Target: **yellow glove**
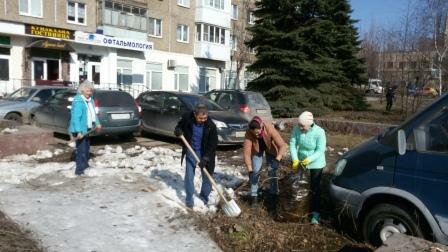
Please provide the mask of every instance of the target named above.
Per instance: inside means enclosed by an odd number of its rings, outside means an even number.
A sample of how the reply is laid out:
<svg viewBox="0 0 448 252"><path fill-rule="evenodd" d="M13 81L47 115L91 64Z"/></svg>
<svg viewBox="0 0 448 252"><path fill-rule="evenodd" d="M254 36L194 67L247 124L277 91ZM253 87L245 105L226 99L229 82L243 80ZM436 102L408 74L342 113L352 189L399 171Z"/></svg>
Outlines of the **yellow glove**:
<svg viewBox="0 0 448 252"><path fill-rule="evenodd" d="M294 160L292 163L292 168L293 170L297 170L299 167L299 162L300 164L299 160Z"/></svg>
<svg viewBox="0 0 448 252"><path fill-rule="evenodd" d="M307 166L311 163L310 162L309 158L305 158L302 162L301 160L301 164L306 167Z"/></svg>

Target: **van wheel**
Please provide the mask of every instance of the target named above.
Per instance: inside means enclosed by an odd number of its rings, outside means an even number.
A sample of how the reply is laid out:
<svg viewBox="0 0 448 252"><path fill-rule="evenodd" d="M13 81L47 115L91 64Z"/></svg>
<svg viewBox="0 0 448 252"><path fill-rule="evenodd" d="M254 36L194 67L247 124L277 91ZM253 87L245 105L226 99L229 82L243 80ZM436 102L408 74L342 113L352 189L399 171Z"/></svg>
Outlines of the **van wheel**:
<svg viewBox="0 0 448 252"><path fill-rule="evenodd" d="M5 118L6 120L10 120L15 121L19 123L23 123L23 120L21 115L17 113L10 113L6 115Z"/></svg>
<svg viewBox="0 0 448 252"><path fill-rule="evenodd" d="M423 234L418 224L419 213L410 211L405 208L401 208L391 204L379 204L372 209L365 217L362 226L362 234L364 239L368 242L377 247L382 245L393 233L399 233L424 238Z"/></svg>

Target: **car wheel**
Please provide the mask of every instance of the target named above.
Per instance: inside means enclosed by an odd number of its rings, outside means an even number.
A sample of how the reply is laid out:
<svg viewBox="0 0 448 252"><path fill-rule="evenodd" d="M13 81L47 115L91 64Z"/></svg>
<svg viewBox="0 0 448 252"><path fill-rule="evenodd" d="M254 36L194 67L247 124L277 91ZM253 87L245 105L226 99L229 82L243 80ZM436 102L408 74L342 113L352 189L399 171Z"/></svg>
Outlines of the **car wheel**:
<svg viewBox="0 0 448 252"><path fill-rule="evenodd" d="M22 116L16 113L10 113L6 115L5 118L6 120L10 120L15 121L19 123L23 123L23 119Z"/></svg>
<svg viewBox="0 0 448 252"><path fill-rule="evenodd" d="M410 211L405 208L401 208L391 204L379 204L369 211L364 219L362 227L362 235L365 240L375 246L380 246L394 233L400 233L423 238L423 234L418 224L418 213Z"/></svg>

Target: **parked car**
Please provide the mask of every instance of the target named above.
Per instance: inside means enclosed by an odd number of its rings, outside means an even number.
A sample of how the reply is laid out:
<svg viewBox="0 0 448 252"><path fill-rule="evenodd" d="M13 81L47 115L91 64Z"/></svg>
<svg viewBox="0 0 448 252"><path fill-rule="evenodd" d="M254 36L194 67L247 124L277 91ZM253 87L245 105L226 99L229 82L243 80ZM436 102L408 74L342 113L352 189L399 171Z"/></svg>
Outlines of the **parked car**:
<svg viewBox="0 0 448 252"><path fill-rule="evenodd" d="M263 120L272 121L273 118L269 104L261 93L249 91L237 90L213 90L208 92L205 96L215 102L219 105L225 109L232 111L240 115L249 121L256 115L260 116Z"/></svg>
<svg viewBox="0 0 448 252"><path fill-rule="evenodd" d="M378 79L369 79L367 88L366 93L370 93L381 94L384 92L384 89L382 85L382 81Z"/></svg>
<svg viewBox="0 0 448 252"><path fill-rule="evenodd" d="M44 103L59 90L64 89L64 87L44 86L34 86L30 87L23 87L18 89L9 95L2 99L0 99L0 118L17 121L21 123L29 123L29 114L32 109L39 106Z"/></svg>
<svg viewBox="0 0 448 252"><path fill-rule="evenodd" d="M121 91L99 90L95 90L93 96L95 100L94 106L102 126L102 131L97 135L111 135L129 137L135 132L139 130L140 122L140 109L135 102L132 96L126 92ZM71 114L70 110L73 99L77 92L75 89L67 89L57 93L46 103L36 108L31 112L30 121L34 124L38 126L54 130L56 132L64 134L68 134L68 126Z"/></svg>
<svg viewBox="0 0 448 252"><path fill-rule="evenodd" d="M440 243L448 244L448 168L448 95L444 95L412 118L399 126L390 129L380 136L371 139L349 151L337 161L335 169L335 176L331 182L330 193L333 200L340 206L344 206L358 222L363 238L374 245L379 245L387 239L393 233L401 233L435 240Z"/></svg>
<svg viewBox="0 0 448 252"><path fill-rule="evenodd" d="M438 90L433 87L434 86L428 85L424 85L424 86L418 89L417 88L417 93L423 95L428 95L434 97L438 96Z"/></svg>
<svg viewBox="0 0 448 252"><path fill-rule="evenodd" d="M225 145L240 144L244 142L245 131L247 128L247 122L245 118L231 112L225 110L217 104L203 96L194 94L176 92L156 91L150 91L142 93L136 100L142 108L142 130L148 132L173 137L174 135L174 129L183 114L192 111L197 103L204 103L208 108L210 117L217 126L219 145Z"/></svg>

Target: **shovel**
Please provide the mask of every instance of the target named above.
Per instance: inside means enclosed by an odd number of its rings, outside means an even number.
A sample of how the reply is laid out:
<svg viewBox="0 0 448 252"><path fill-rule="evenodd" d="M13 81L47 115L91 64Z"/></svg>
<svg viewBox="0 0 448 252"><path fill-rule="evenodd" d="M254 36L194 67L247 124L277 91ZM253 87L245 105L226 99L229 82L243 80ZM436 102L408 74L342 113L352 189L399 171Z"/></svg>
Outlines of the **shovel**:
<svg viewBox="0 0 448 252"><path fill-rule="evenodd" d="M222 200L224 201L223 210L226 215L230 217L236 217L240 215L241 214L241 210L235 201L232 198L229 202L219 189L216 183L207 170L208 169L203 169L204 172L211 183L212 183L213 187L217 192ZM182 134L180 137L185 145L198 163L201 161Z"/></svg>
<svg viewBox="0 0 448 252"><path fill-rule="evenodd" d="M69 133L70 139L69 143L67 144L70 146L72 146L76 141L77 140L75 136L74 138L71 133ZM96 127L95 127L90 130L84 135L83 134L83 138L89 135L95 131L96 129Z"/></svg>

